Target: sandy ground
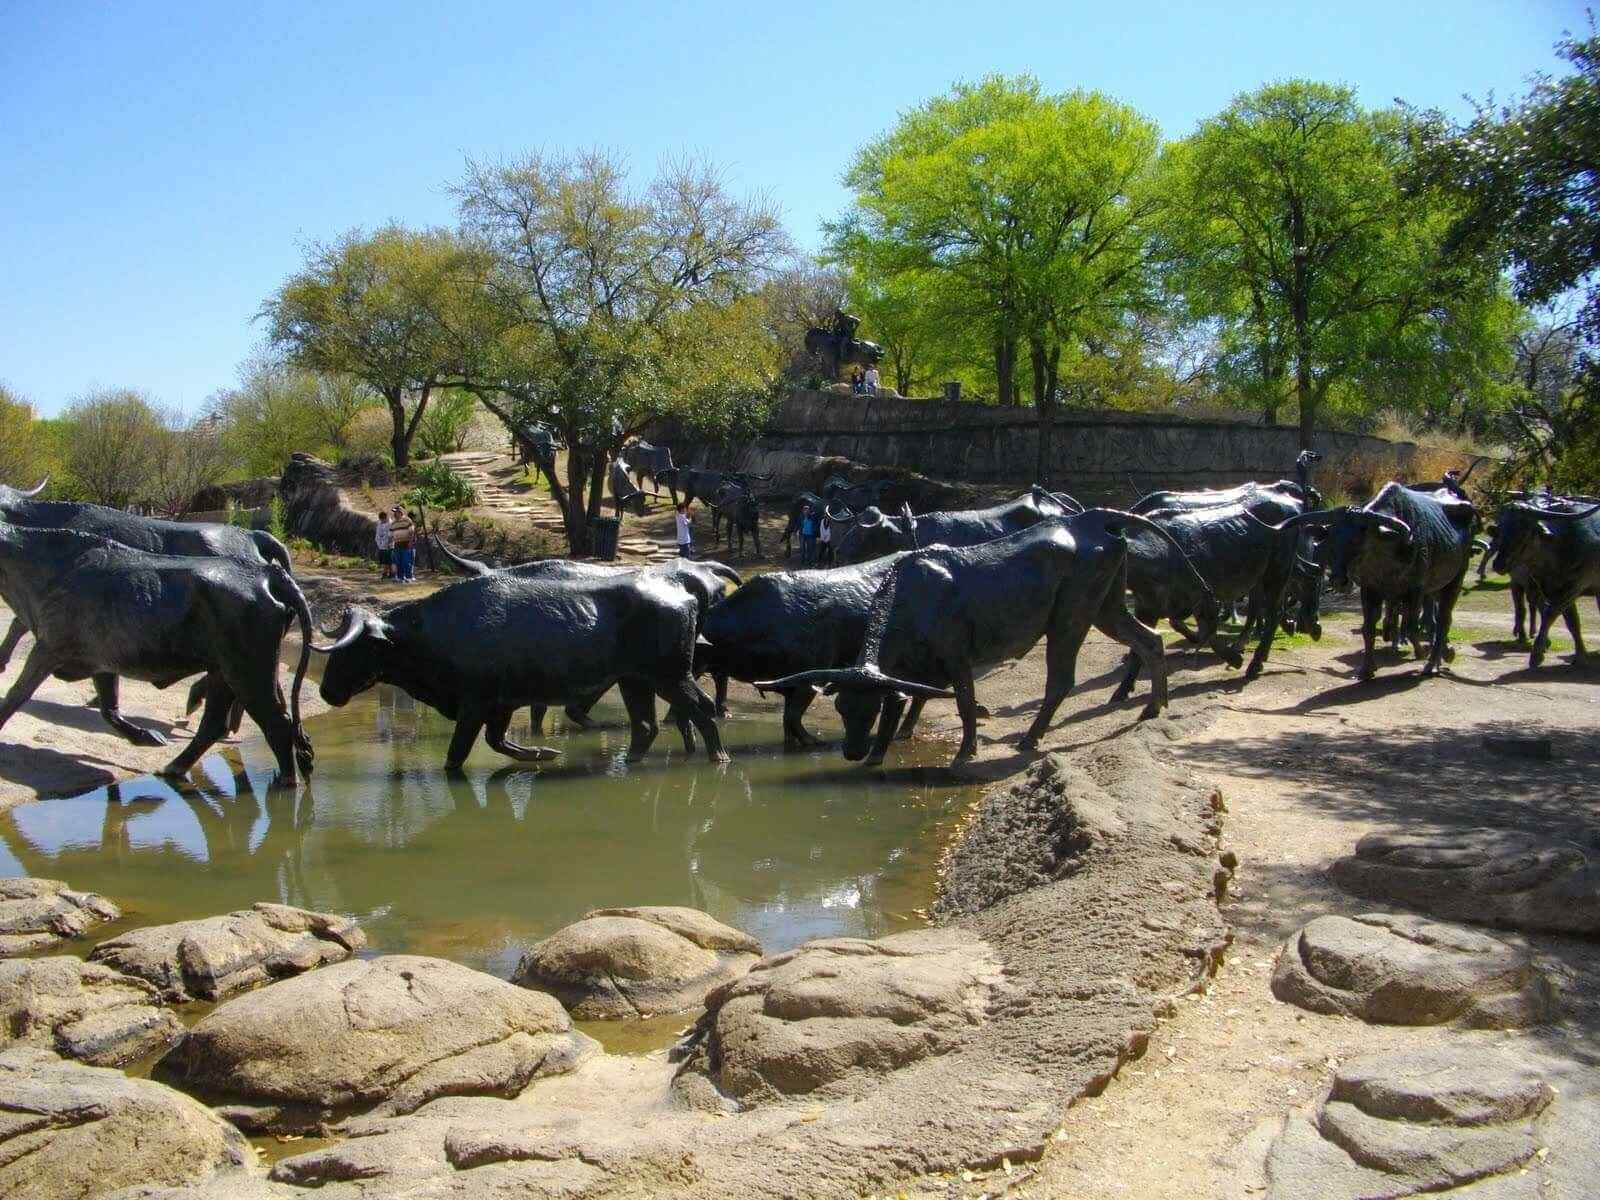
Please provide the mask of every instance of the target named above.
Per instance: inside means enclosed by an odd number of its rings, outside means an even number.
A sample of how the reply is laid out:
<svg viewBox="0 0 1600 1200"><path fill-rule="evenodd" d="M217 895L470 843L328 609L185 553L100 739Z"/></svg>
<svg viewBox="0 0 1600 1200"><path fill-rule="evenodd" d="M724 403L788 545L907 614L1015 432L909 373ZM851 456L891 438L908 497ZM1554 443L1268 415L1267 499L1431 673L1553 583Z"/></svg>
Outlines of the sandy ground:
<svg viewBox="0 0 1600 1200"><path fill-rule="evenodd" d="M1224 839L1241 861L1225 910L1236 934L1225 965L1205 994L1185 1000L1152 1037L1150 1050L1098 1096L1067 1111L1053 1150L1041 1162L963 1179L925 1180L906 1194L1146 1198L1252 1194L1257 1186L1237 1147L1259 1121L1308 1104L1343 1058L1391 1045L1412 1045L1452 1036L1450 1030L1387 1028L1310 1014L1274 1001L1267 983L1281 941L1312 915L1370 908L1334 889L1325 868L1367 832L1465 824L1516 825L1600 846L1600 668L1574 668L1564 641L1540 671L1527 671L1525 652L1511 648L1504 591L1469 593L1457 615L1457 656L1445 678L1422 680L1418 662L1385 655L1373 684L1352 679L1359 646L1353 613L1329 614L1323 642L1279 645L1263 678L1246 688L1209 654L1172 653L1172 756L1221 787L1228 807ZM0 734L0 807L37 796L77 792L160 765L174 750L133 748L104 729L85 683L50 682ZM995 714L982 724L980 758L964 772L978 779L1007 779L1033 760L1014 749L1043 692L1043 646L981 679L978 696ZM1564 997L1565 1021L1545 1036L1600 1064L1600 943L1555 937L1528 937ZM1092 634L1080 661L1078 692L1066 703L1043 748L1069 751L1126 731L1144 700L1109 706L1120 648ZM179 742L187 733L180 713L186 689L128 684L122 692L125 713ZM1551 737L1555 755L1548 761L1498 757L1482 746L1485 733L1509 729ZM945 737L959 727L952 704L935 701L927 711L924 730ZM12 680L29 643L25 641L0 683ZM310 688L303 699L309 714L321 706Z"/></svg>
<svg viewBox="0 0 1600 1200"><path fill-rule="evenodd" d="M1455 617L1457 657L1444 679L1422 680L1419 662L1382 656L1376 683L1357 684L1352 675L1360 645L1352 612L1328 616L1322 643L1276 647L1266 675L1246 689L1210 655L1173 654L1172 713L1197 731L1173 742L1172 756L1221 786L1228 807L1223 841L1241 860L1224 913L1235 929L1228 959L1206 993L1181 1002L1176 1016L1156 1030L1146 1057L1125 1069L1103 1094L1069 1109L1050 1153L1041 1162L960 1181L928 1180L909 1195L1178 1198L1257 1195L1262 1188L1239 1144L1261 1120L1304 1107L1329 1081L1336 1063L1358 1054L1461 1036L1452 1030L1381 1027L1306 1012L1274 1000L1268 984L1278 949L1291 932L1317 914L1366 912L1374 906L1338 891L1324 871L1368 832L1479 824L1535 829L1600 848L1600 668L1575 668L1565 648L1530 673L1525 652L1511 648L1504 592L1482 591L1468 595ZM1569 938L1526 937L1562 994L1566 1017L1558 1029L1535 1033L1600 1067L1600 943ZM999 739L1024 728L1042 692L1043 662L1038 652L979 681L978 697L993 709L975 772L1009 775L1018 759ZM1106 641L1092 636L1080 665L1076 710L1045 739L1046 749L1067 749L1117 735L1137 711L1131 704L1106 713L1113 655ZM1483 735L1505 730L1551 737L1555 753L1549 762L1499 757L1482 748ZM930 705L931 730L957 728L953 710Z"/></svg>

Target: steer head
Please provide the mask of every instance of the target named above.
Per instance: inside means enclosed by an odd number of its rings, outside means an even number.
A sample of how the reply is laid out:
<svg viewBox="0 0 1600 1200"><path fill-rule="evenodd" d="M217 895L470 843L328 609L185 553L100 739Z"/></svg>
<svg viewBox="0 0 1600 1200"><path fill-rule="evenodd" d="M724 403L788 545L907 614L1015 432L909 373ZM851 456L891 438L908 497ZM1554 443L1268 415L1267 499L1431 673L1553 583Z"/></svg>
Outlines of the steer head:
<svg viewBox="0 0 1600 1200"><path fill-rule="evenodd" d="M880 557L910 547L906 532L897 519L887 516L875 506L869 506L857 514L854 523L841 540L838 549L839 558L845 562L861 562Z"/></svg>
<svg viewBox="0 0 1600 1200"><path fill-rule="evenodd" d="M329 644L312 643L310 649L327 657L320 690L323 699L332 706L341 706L379 681L392 646L389 626L381 617L360 606L352 606L347 610L335 640Z"/></svg>
<svg viewBox="0 0 1600 1200"><path fill-rule="evenodd" d="M874 726L887 707L889 724L897 721L907 698L949 698L953 692L917 682L887 676L872 662L847 668L809 670L775 680L756 684L757 689L779 691L804 687L820 687L824 695L832 695L845 728L843 755L848 761L862 761L872 752Z"/></svg>
<svg viewBox="0 0 1600 1200"><path fill-rule="evenodd" d="M1330 525L1322 555L1328 564L1330 581L1335 587L1344 588L1353 576L1358 579L1376 579L1403 567L1411 558L1414 547L1413 531L1405 522L1388 514L1346 506Z"/></svg>
<svg viewBox="0 0 1600 1200"><path fill-rule="evenodd" d="M1506 574L1515 566L1534 566L1541 557L1555 552L1569 522L1583 520L1600 512L1600 504L1585 509L1571 508L1560 510L1519 501L1504 506L1499 514L1492 544L1495 549L1493 568L1497 573Z"/></svg>

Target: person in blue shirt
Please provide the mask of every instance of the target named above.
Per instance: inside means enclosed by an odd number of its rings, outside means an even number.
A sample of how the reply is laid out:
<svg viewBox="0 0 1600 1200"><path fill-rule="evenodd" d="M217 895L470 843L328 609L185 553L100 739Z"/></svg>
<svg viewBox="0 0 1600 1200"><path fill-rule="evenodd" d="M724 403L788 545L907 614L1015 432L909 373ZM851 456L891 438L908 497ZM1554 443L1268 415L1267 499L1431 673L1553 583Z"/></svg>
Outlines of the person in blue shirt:
<svg viewBox="0 0 1600 1200"><path fill-rule="evenodd" d="M802 515L800 531L802 551L802 566L814 565L816 560L818 528L818 515L815 507L807 505Z"/></svg>

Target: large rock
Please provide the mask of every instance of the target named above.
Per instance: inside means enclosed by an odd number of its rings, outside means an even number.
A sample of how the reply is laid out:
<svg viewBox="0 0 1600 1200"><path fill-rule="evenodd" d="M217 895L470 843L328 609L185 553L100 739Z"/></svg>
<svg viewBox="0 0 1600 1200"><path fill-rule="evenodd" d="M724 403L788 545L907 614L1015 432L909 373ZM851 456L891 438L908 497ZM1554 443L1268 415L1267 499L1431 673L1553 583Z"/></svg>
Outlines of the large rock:
<svg viewBox="0 0 1600 1200"><path fill-rule="evenodd" d="M96 945L89 959L153 983L170 1002L181 1003L196 999L219 1000L251 986L346 959L366 945L365 936L353 919L271 903L256 903L252 908L219 916L137 929Z"/></svg>
<svg viewBox="0 0 1600 1200"><path fill-rule="evenodd" d="M337 964L248 993L225 1004L196 1024L182 1043L158 1065L158 1072L215 1100L223 1113L246 1129L293 1130L319 1127L347 1109L405 1114L436 1096L472 1094L515 1096L536 1076L567 1071L596 1044L572 1030L569 1017L554 999L443 959L400 955Z"/></svg>
<svg viewBox="0 0 1600 1200"><path fill-rule="evenodd" d="M759 942L695 909L680 907L639 907L595 910L532 947L518 965L512 982L552 993L578 1019L618 1019L653 1016L700 1008L711 989L742 976L761 954Z"/></svg>
<svg viewBox="0 0 1600 1200"><path fill-rule="evenodd" d="M120 918L121 913L116 905L96 894L72 890L61 880L22 877L0 879L0 959L53 947L68 939L80 936L95 925Z"/></svg>
<svg viewBox="0 0 1600 1200"><path fill-rule="evenodd" d="M1286 1118L1266 1154L1267 1200L1356 1200L1369 1197L1400 1197L1449 1191L1475 1184L1469 1194L1491 1198L1544 1195L1538 1175L1522 1174L1546 1142L1541 1119L1557 1096L1529 1057L1463 1039L1442 1047L1368 1056L1344 1065L1315 1110ZM1573 1113L1585 1121L1593 1112Z"/></svg>
<svg viewBox="0 0 1600 1200"><path fill-rule="evenodd" d="M183 1037L183 1026L162 1004L160 995L151 984L119 974L107 967L63 956L0 962L0 1047L12 1042L52 1049L63 1056L103 1067L117 1066L170 1049Z"/></svg>
<svg viewBox="0 0 1600 1200"><path fill-rule="evenodd" d="M0 1195L10 1200L87 1200L137 1185L177 1186L202 1183L220 1171L236 1172L255 1160L251 1149L239 1133L195 1101L159 1083L129 1077L118 1071L68 1063L45 1049L21 1047L0 1051Z"/></svg>
<svg viewBox="0 0 1600 1200"><path fill-rule="evenodd" d="M1353 1016L1369 1022L1411 1025L1432 1025L1453 1022L1475 1028L1517 1028L1543 1022L1555 1014L1553 989L1527 952L1475 931L1414 916L1372 913L1349 918L1333 915L1316 918L1292 936L1281 950L1271 984L1278 998L1315 1012Z"/></svg>
<svg viewBox="0 0 1600 1200"><path fill-rule="evenodd" d="M994 994L1005 986L1002 967L990 944L961 929L929 929L898 934L875 940L825 938L759 961L744 977L711 993L701 1027L706 1039L709 1072L723 1093L737 1098L760 1099L809 1093L859 1072L884 1073L957 1048L986 1020Z"/></svg>
<svg viewBox="0 0 1600 1200"><path fill-rule="evenodd" d="M1340 887L1364 898L1403 904L1443 917L1505 928L1584 934L1600 933L1600 867L1575 843L1504 829L1478 828L1424 835L1371 834L1360 840L1353 855L1335 861L1330 872Z"/></svg>

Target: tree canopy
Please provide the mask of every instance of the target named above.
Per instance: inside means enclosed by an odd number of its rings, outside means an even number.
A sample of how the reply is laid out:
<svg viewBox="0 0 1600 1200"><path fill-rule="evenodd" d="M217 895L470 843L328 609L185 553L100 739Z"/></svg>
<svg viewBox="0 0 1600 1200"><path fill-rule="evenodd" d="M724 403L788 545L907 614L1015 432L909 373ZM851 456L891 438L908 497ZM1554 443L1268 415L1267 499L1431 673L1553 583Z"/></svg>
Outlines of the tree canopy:
<svg viewBox="0 0 1600 1200"><path fill-rule="evenodd" d="M1035 78L991 76L976 84L962 84L903 115L892 131L862 148L844 177L855 198L851 211L828 228L830 257L848 267L865 299L881 299L890 315L935 299L938 314L989 349L999 404L1016 404L1019 365L1031 382L1034 400L1042 409L1054 407L1061 353L1149 303L1153 283L1147 249L1159 135L1155 125L1128 106L1095 92L1046 93Z"/></svg>
<svg viewBox="0 0 1600 1200"><path fill-rule="evenodd" d="M1406 122L1398 111L1364 111L1349 88L1294 79L1242 96L1168 151L1163 166L1162 248L1168 283L1194 318L1218 321L1222 357L1271 422L1291 397L1298 407L1302 445L1309 446L1329 390L1361 373L1395 391L1411 374L1428 371L1445 350L1465 359L1490 351L1499 292L1497 274L1480 256L1454 252L1446 237L1453 216L1449 202L1434 189L1405 186L1409 151Z"/></svg>
<svg viewBox="0 0 1600 1200"><path fill-rule="evenodd" d="M642 188L631 184L624 164L614 155L593 151L566 157L534 155L494 165L471 163L457 190L464 230L481 262L474 299L452 330L467 385L512 429L540 420L560 431L568 445L568 479L552 481L575 553L587 548L589 522L599 510L607 466L625 440L665 417L679 417L712 438L749 430L782 365L777 343L765 330L756 288L791 252L775 206L765 197L734 198L713 166L693 158L670 161Z"/></svg>
<svg viewBox="0 0 1600 1200"><path fill-rule="evenodd" d="M390 225L369 235L354 230L331 244L311 246L305 265L262 306L272 344L282 351L289 365L361 382L382 398L392 415L392 453L396 467L407 466L412 441L433 389L462 375L464 365L453 355L460 347L446 332L470 298L466 289L484 270L475 250L447 231L414 231Z"/></svg>

